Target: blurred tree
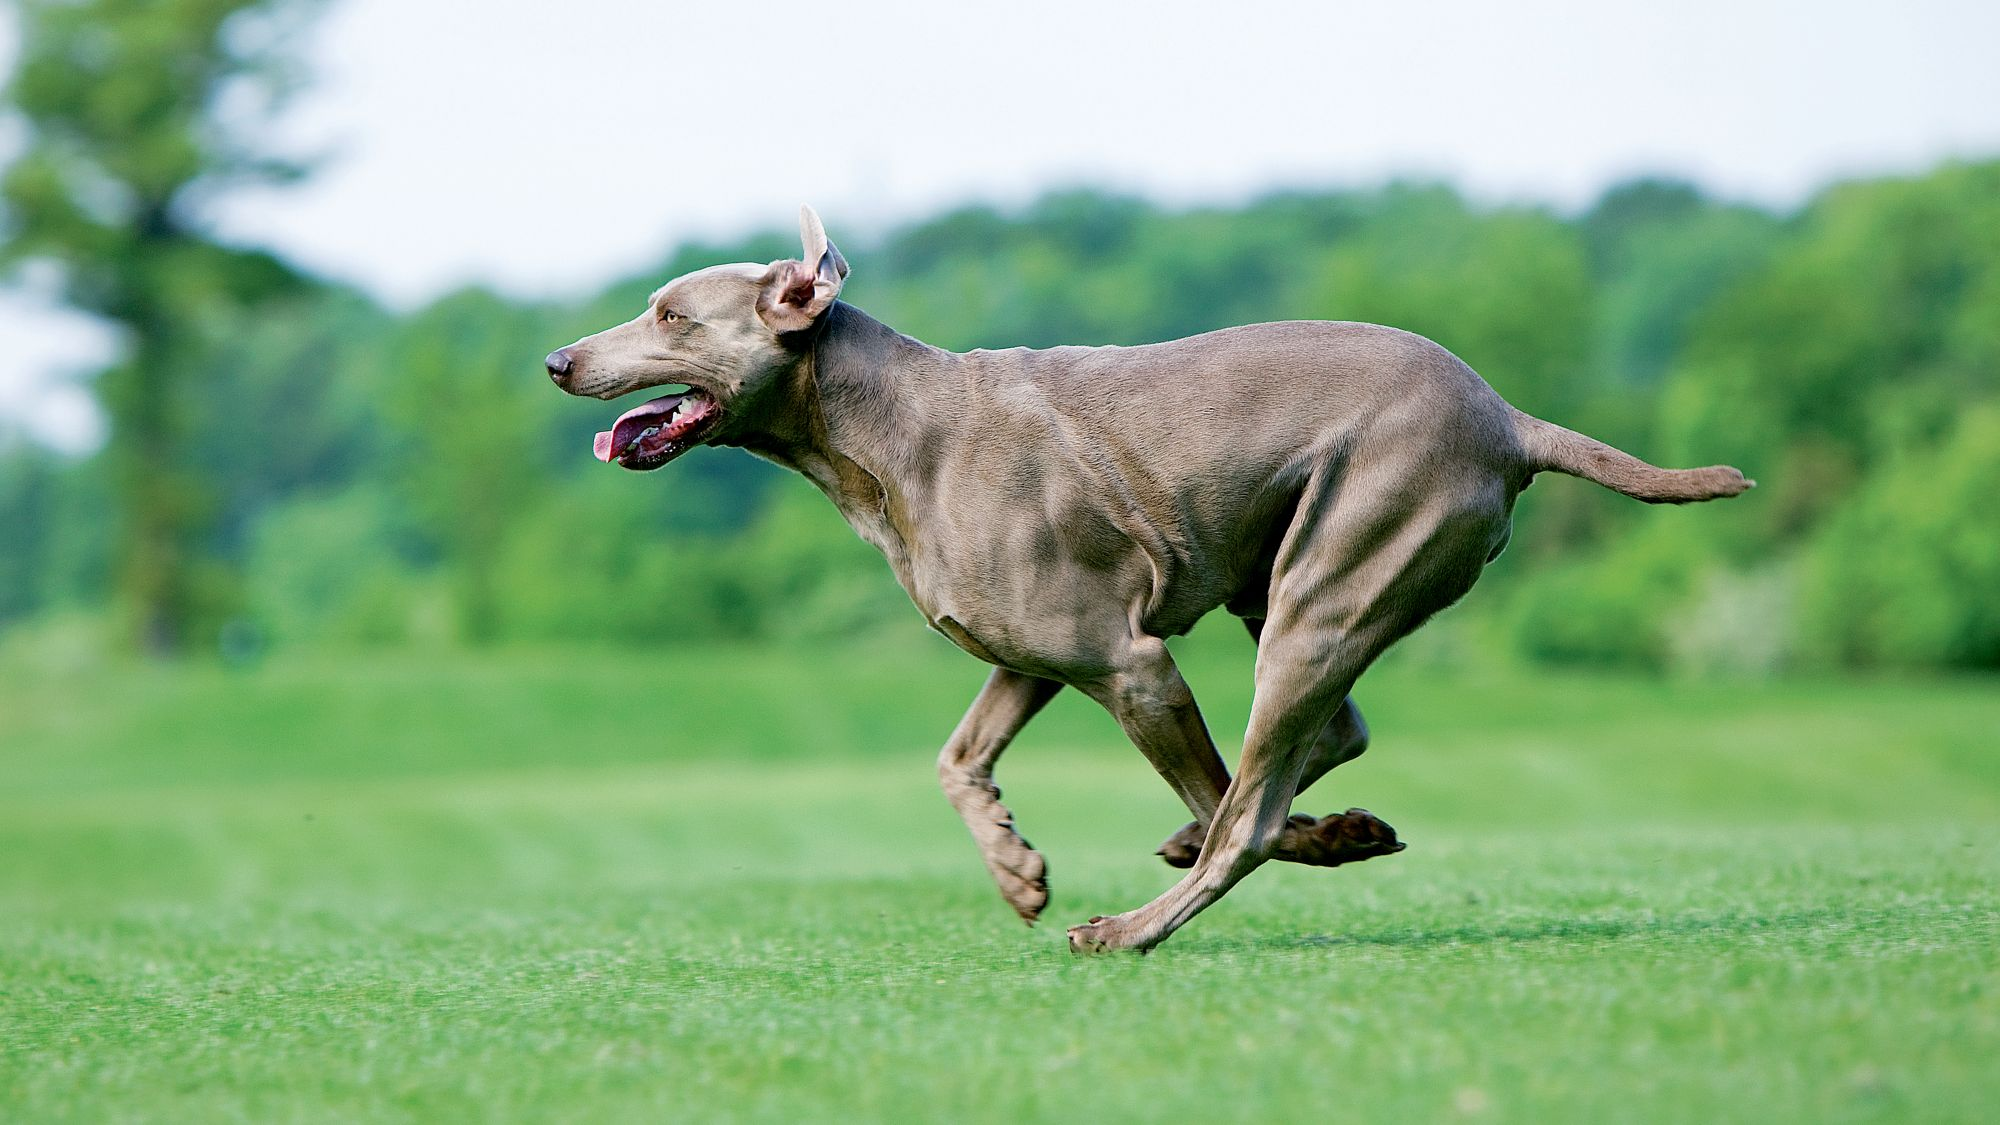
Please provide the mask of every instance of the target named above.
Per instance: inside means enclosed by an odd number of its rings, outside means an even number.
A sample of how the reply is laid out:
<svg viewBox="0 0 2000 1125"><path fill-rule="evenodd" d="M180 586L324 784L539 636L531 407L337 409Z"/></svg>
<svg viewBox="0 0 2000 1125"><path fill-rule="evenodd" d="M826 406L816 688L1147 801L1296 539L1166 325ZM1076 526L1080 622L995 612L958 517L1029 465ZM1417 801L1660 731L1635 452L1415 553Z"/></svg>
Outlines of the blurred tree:
<svg viewBox="0 0 2000 1125"><path fill-rule="evenodd" d="M230 187L295 179L301 166L261 156L261 129L298 84L289 38L312 0L24 0L17 6L24 45L5 97L26 125L26 146L0 184L0 265L53 262L66 300L122 329L123 354L97 387L111 424L109 455L120 520L117 581L142 646L159 654L179 649L217 590L204 590L203 526L213 517L214 492L187 438L202 405L200 323L217 312L301 289L307 282L268 254L220 245L204 229L205 206Z"/></svg>
<svg viewBox="0 0 2000 1125"><path fill-rule="evenodd" d="M1613 187L1578 222L1589 254L1600 300L1596 328L1597 364L1617 383L1648 388L1658 384L1682 349L1698 315L1765 262L1775 248L1782 229L1778 218L1750 207L1717 204L1689 183L1645 178Z"/></svg>
<svg viewBox="0 0 2000 1125"><path fill-rule="evenodd" d="M451 574L458 634L476 644L494 639L502 621L496 570L503 546L517 525L532 515L538 493L556 476L553 450L538 437L560 397L543 377L534 379L533 360L551 348L546 316L482 290L467 290L447 296L416 314L396 333L384 365L392 365L397 376L384 395L384 414L404 435L393 457L395 481L432 539ZM588 443L579 442L571 452L572 461L603 469L587 456Z"/></svg>
<svg viewBox="0 0 2000 1125"><path fill-rule="evenodd" d="M2000 403L1968 410L1940 447L1898 454L1882 471L1872 475L1830 518L1805 553L1801 625L1808 655L1824 662L1865 666L2000 668L2000 469Z"/></svg>
<svg viewBox="0 0 2000 1125"><path fill-rule="evenodd" d="M1381 194L1368 224L1320 261L1309 263L1320 279L1312 315L1387 324L1425 335L1457 353L1520 409L1580 425L1579 412L1600 381L1588 364L1593 296L1584 248L1575 232L1550 213L1524 208L1477 212L1449 188L1432 185L1398 185Z"/></svg>
<svg viewBox="0 0 2000 1125"><path fill-rule="evenodd" d="M0 624L20 619L47 604L49 538L54 521L52 509L59 478L59 467L54 455L38 449L11 450L0 462L0 525L10 532L0 539Z"/></svg>
<svg viewBox="0 0 2000 1125"><path fill-rule="evenodd" d="M1681 620L1711 617L1725 604L1740 617L1756 616L1783 640L1754 639L1717 659L1713 636L1704 662L1765 667L1803 659L1851 665L1994 666L2000 656L2000 581L1993 538L1994 410L2000 391L2000 162L1946 165L1924 176L1847 183L1828 190L1774 236L1767 220L1700 213L1653 190L1603 209L1628 236L1598 242L1614 255L1647 244L1628 235L1660 223L1722 280L1718 291L1682 320L1657 407L1658 448L1666 463L1735 463L1762 483L1752 498L1707 510L1673 536L1637 534L1524 581L1517 637L1525 650L1543 659L1661 664L1689 655L1691 639ZM1679 300L1674 285L1653 287L1630 324L1661 324ZM1747 258L1723 247L1729 226L1768 247ZM1664 514L1648 512L1645 524L1665 528Z"/></svg>
<svg viewBox="0 0 2000 1125"><path fill-rule="evenodd" d="M201 401L186 433L189 466L207 485L210 508L201 540L216 557L234 563L247 554L256 523L270 509L300 495L360 485L389 473L393 452L409 437L384 422L383 406L398 386L399 367L392 361L393 337L400 326L389 314L356 293L331 287L295 298L273 298L251 307L227 306L184 326L205 363L199 380Z"/></svg>
<svg viewBox="0 0 2000 1125"><path fill-rule="evenodd" d="M1769 487L1759 505L1731 505L1717 523L1737 530L1734 540L1745 554L1796 543L1850 497L1892 454L1936 446L1951 432L1967 405L2000 394L2000 313L2000 162L1946 166L1926 176L1846 183L1821 194L1800 219L1796 233L1765 266L1699 317L1667 384L1660 416L1668 455L1736 464Z"/></svg>

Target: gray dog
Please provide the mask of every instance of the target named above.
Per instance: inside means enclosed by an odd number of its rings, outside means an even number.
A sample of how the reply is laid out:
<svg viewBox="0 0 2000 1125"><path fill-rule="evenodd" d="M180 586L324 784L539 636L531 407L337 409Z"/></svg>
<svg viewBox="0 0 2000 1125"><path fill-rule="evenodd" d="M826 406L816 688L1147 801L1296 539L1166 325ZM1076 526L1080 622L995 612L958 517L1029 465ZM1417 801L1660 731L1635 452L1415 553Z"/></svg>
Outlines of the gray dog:
<svg viewBox="0 0 2000 1125"><path fill-rule="evenodd" d="M656 469L697 444L736 445L807 476L889 563L902 586L935 629L995 669L938 758L941 781L1008 903L1031 924L1048 903L1045 861L1018 833L992 779L993 764L1017 732L1065 684L1104 705L1195 817L1159 853L1188 873L1153 903L1068 930L1075 951L1152 948L1270 858L1327 867L1402 850L1391 828L1361 809L1321 818L1290 814L1296 794L1367 747L1367 730L1348 691L1389 645L1462 596L1508 542L1514 498L1542 470L1580 476L1642 501L1678 503L1733 496L1752 486L1734 467L1666 470L1510 407L1473 370L1434 342L1396 329L1358 323L1292 322L1237 327L1159 345L946 352L900 334L837 298L849 268L809 207L801 212L803 259L709 267L669 282L637 318L551 353L546 368L566 392L605 399L668 383L691 388L632 408L596 439L596 457L635 470ZM1164 643L1219 606L1242 619L1256 638L1255 699L1233 782Z"/></svg>

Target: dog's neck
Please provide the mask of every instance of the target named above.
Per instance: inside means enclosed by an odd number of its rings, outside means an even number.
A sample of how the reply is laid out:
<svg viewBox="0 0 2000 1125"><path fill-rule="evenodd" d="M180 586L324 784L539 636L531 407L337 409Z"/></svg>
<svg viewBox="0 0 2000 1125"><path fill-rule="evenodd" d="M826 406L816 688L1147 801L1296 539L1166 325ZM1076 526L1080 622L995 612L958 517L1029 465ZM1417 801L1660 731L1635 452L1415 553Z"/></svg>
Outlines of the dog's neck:
<svg viewBox="0 0 2000 1125"><path fill-rule="evenodd" d="M937 446L961 412L951 407L961 390L955 366L959 357L901 334L850 305L836 302L819 324L789 380L783 402L759 432L739 438L745 449L800 472L822 490L862 536L881 549L900 572L916 543L914 515L929 494Z"/></svg>

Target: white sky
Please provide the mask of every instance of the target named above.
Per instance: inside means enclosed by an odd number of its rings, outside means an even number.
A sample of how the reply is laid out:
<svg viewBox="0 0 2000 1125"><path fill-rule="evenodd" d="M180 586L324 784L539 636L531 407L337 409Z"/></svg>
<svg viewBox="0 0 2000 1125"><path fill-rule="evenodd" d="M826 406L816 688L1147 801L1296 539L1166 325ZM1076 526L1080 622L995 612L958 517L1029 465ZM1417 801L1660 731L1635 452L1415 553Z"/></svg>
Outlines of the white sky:
<svg viewBox="0 0 2000 1125"><path fill-rule="evenodd" d="M311 42L318 83L289 118L287 136L334 157L306 186L234 200L220 227L406 305L474 280L522 294L580 294L616 274L657 260L676 239L791 224L798 202L810 200L850 246L891 222L971 198L1015 204L1050 186L1086 183L1139 191L1168 202L1238 199L1274 185L1365 185L1402 172L1447 177L1487 199L1540 199L1573 209L1614 180L1645 171L1686 175L1725 195L1789 205L1835 176L1922 169L1943 156L2000 154L2000 4L1989 0L1904 0L1882 3L1693 0L1640 6L1592 0L1154 3L751 3L626 0L335 0ZM0 416L69 448L94 441L92 411L64 375L102 360L104 339L19 300L0 304ZM13 52L13 29L0 27L0 66Z"/></svg>

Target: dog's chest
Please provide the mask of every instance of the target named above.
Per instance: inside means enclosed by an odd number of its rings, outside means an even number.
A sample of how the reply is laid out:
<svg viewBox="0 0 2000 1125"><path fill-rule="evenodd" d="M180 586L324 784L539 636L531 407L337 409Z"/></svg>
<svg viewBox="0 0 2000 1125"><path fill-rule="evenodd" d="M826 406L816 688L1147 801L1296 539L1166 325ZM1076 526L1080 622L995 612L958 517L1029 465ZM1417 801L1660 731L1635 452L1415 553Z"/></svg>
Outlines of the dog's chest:
<svg viewBox="0 0 2000 1125"><path fill-rule="evenodd" d="M1145 553L1108 522L1076 515L1005 518L991 509L975 512L959 509L916 521L898 578L931 626L963 650L984 661L1028 673L1063 678L1091 674L1103 664L1104 654L1118 645L1151 600L1158 573Z"/></svg>
<svg viewBox="0 0 2000 1125"><path fill-rule="evenodd" d="M911 542L888 513L887 504L875 509L843 510L843 516L858 535L881 552L901 586L931 627L964 651L987 663L1015 667L1031 661L1004 623L1010 615L1009 598L995 597L991 585L981 592L979 580L963 566L953 566L952 552L911 550Z"/></svg>
<svg viewBox="0 0 2000 1125"><path fill-rule="evenodd" d="M1053 457L1012 456L974 444L960 451L966 460L913 487L899 489L872 475L851 474L828 492L855 533L881 551L899 582L931 627L982 661L1026 672L1066 678L1090 675L1134 630L1151 627L1170 587L1183 575L1186 537L1171 508L1154 516L1134 510L1128 490L1110 486L1084 473L1058 471L1061 463Z"/></svg>

